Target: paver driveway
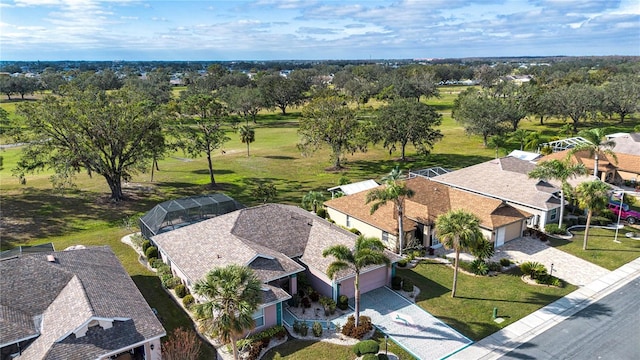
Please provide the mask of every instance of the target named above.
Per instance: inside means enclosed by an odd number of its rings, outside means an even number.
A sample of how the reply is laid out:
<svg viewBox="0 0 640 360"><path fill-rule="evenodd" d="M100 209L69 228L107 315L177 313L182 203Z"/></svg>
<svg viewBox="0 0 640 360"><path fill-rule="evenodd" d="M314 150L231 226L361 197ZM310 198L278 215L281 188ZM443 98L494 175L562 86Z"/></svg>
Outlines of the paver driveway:
<svg viewBox="0 0 640 360"><path fill-rule="evenodd" d="M509 258L518 264L528 261L534 261L543 264L550 271L553 263L553 275L562 279L576 286L584 286L611 272L606 269L582 259L547 245L543 242L537 239L528 237L523 237L508 242L496 249L495 255L490 261L499 261L500 258Z"/></svg>
<svg viewBox="0 0 640 360"><path fill-rule="evenodd" d="M472 341L419 307L387 287L383 287L361 295L361 315L369 316L374 324L383 332L405 349L419 359L442 359L470 345ZM346 324L346 318L340 318L333 321L335 323Z"/></svg>

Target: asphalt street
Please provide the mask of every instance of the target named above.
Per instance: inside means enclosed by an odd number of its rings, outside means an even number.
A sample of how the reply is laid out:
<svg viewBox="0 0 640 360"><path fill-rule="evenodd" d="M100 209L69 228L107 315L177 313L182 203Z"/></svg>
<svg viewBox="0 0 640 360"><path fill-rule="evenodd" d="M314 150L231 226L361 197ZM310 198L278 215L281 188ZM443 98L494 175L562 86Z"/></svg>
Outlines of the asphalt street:
<svg viewBox="0 0 640 360"><path fill-rule="evenodd" d="M640 278L638 278L589 306L505 355L500 359L592 359L613 360L640 359Z"/></svg>

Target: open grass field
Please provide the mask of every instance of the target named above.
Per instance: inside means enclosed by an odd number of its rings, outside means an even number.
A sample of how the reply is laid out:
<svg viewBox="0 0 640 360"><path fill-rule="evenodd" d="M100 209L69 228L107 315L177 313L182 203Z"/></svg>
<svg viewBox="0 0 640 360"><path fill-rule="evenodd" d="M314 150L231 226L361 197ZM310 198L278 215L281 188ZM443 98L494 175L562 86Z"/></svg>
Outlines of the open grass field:
<svg viewBox="0 0 640 360"><path fill-rule="evenodd" d="M150 174L138 174L124 188L130 200L115 204L110 203L107 183L99 176L76 175L76 188L61 192L54 190L49 182L50 170L27 176L27 185L21 185L11 173L20 155L20 147L0 150L4 162L0 171L1 217L0 247L4 250L19 245L30 245L52 241L58 250L74 244L111 246L151 306L157 308L168 332L180 326L191 326L190 318L162 291L158 279L139 264L134 251L119 241L123 235L137 230L137 218L160 202L179 197L211 192L207 185L208 175L205 157L190 159L179 151L158 162L160 169L151 182ZM451 118L451 106L461 87L441 89L441 98L428 100L444 115L441 130L445 136L435 147L430 155L417 155L412 147L407 148L408 162L397 162L398 153L391 154L380 146L370 146L367 152L347 155L344 170L334 172L325 170L331 165L328 150L322 150L310 157L302 157L296 146L299 109L289 109L286 117L277 112L264 111L257 117L256 142L251 144L249 157L237 134L230 132L231 141L214 158L214 171L220 190L248 206L258 204L251 194L258 183L268 181L276 185L277 195L272 201L297 205L305 193L312 190L324 190L339 183L342 176L354 181L380 178L398 165L403 169L419 169L436 166L457 169L491 159L495 156L495 150L483 148L480 137L466 135L463 128ZM497 325L490 320L492 307L499 306L501 314L517 319L562 295L567 289L556 291L537 289L533 291L517 291L519 277L504 275L499 287L475 278L461 276L460 298L451 300L446 292L450 284L448 270L436 265L421 265L411 277L427 284L419 300L421 306L473 339L479 339L497 330ZM602 249L595 256L607 268L638 255L636 246L630 249L633 255ZM541 125L535 120L522 120L522 126L550 137L556 135L564 122L554 119ZM631 131L640 121L636 118L627 121L618 131ZM0 105L12 114L17 102L0 101ZM553 244L571 253L574 244ZM510 150L519 147L514 143L509 143Z"/></svg>

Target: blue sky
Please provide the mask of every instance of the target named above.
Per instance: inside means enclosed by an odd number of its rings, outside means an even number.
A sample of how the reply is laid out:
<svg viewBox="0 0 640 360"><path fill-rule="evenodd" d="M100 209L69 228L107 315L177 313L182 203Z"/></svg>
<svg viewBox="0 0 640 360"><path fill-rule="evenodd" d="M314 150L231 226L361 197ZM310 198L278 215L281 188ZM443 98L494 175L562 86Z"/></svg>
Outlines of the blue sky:
<svg viewBox="0 0 640 360"><path fill-rule="evenodd" d="M463 57L580 55L640 55L640 0L626 0L356 0L148 1L122 0L0 0L0 60L223 60L444 58Z"/></svg>

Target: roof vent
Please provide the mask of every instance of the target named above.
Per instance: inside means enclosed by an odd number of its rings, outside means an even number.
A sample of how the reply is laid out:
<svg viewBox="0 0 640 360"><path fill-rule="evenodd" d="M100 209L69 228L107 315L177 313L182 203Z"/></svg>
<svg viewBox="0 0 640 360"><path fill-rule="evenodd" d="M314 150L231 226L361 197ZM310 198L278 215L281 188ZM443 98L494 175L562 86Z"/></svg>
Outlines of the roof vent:
<svg viewBox="0 0 640 360"><path fill-rule="evenodd" d="M51 255L47 255L47 261L50 262L55 263L56 261L56 260L55 256L50 254Z"/></svg>

